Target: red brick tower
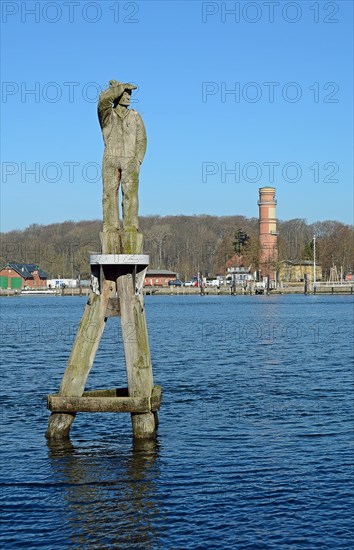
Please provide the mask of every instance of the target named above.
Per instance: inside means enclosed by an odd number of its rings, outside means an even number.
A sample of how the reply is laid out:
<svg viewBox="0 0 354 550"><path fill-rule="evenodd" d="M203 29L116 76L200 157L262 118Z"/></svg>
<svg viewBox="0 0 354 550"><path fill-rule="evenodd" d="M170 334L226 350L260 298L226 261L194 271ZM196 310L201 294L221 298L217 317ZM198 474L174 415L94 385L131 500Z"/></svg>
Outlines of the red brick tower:
<svg viewBox="0 0 354 550"><path fill-rule="evenodd" d="M276 281L276 265L278 257L277 244L276 217L276 209L275 188L271 187L263 187L259 189L259 199L258 203L259 207L259 228L260 250L260 271L261 277L268 276L270 280Z"/></svg>

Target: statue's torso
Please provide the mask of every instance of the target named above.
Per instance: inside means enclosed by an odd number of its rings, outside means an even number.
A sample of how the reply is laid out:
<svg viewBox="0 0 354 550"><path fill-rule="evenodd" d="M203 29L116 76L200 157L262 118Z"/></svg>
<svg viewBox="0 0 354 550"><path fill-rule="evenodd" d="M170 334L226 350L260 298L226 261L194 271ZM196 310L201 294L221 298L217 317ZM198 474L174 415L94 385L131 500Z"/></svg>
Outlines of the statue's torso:
<svg viewBox="0 0 354 550"><path fill-rule="evenodd" d="M135 110L127 110L127 114L124 116L120 116L113 108L108 123L103 129L103 135L105 146L105 155L122 158L132 158L136 156L137 129L140 115Z"/></svg>

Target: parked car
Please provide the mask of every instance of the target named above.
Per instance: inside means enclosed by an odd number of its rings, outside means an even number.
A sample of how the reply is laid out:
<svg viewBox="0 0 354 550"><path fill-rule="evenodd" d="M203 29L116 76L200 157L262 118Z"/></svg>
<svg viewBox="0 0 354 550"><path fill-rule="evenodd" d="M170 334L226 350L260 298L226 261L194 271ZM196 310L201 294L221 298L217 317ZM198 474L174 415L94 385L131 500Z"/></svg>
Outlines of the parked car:
<svg viewBox="0 0 354 550"><path fill-rule="evenodd" d="M265 293L265 288L266 290L265 283L263 282L256 282L254 286L255 294L262 295Z"/></svg>
<svg viewBox="0 0 354 550"><path fill-rule="evenodd" d="M193 276L191 280L184 283L184 286L189 286L187 287L193 286L199 287L198 277L197 276Z"/></svg>
<svg viewBox="0 0 354 550"><path fill-rule="evenodd" d="M219 289L220 285L220 281L217 279L207 279L205 283L206 286L218 287Z"/></svg>
<svg viewBox="0 0 354 550"><path fill-rule="evenodd" d="M168 281L168 286L182 287L185 284L179 279L175 279L177 280L172 280Z"/></svg>

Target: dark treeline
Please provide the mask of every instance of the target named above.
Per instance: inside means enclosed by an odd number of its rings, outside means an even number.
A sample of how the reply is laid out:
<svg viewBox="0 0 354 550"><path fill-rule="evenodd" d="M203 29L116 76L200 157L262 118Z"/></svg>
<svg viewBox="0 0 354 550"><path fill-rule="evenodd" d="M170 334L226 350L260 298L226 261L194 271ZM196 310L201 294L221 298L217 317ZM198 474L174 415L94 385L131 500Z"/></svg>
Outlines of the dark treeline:
<svg viewBox="0 0 354 550"><path fill-rule="evenodd" d="M148 216L140 218L140 227L145 236L145 252L150 254L150 268L164 268L178 272L183 279L188 279L199 271L212 275L224 273L226 263L235 253L235 235L239 228L249 237L242 251L246 263L252 263L255 269L258 267L258 219L239 216L220 217L203 215L189 216ZM101 230L101 220L75 222L69 221L45 226L34 224L25 229L2 233L1 260L2 265L10 260L22 263L37 263L52 277L75 277L88 278L90 273L88 258L89 253L100 251L99 234ZM328 277L331 267L335 265L345 273L354 270L353 227L337 221L326 221L309 224L304 219L295 219L287 221L278 221L278 242L279 260L313 260L312 238L316 234L316 262L322 265L323 277Z"/></svg>

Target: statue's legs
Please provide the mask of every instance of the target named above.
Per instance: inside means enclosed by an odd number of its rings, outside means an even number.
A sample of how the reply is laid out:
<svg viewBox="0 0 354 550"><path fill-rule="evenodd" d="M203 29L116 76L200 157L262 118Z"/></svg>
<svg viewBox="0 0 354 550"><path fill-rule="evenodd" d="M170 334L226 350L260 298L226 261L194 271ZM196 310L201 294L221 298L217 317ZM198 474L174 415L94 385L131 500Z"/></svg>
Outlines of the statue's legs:
<svg viewBox="0 0 354 550"><path fill-rule="evenodd" d="M109 155L105 153L103 159L102 168L103 190L103 200L102 198L104 216L103 229L104 232L114 229L119 229L120 224L119 220L118 199L118 191L121 177L121 173L117 159L113 155Z"/></svg>
<svg viewBox="0 0 354 550"><path fill-rule="evenodd" d="M122 162L121 185L122 183L122 209L123 229L130 230L134 228L138 231L138 189L139 179L140 163L134 159Z"/></svg>

